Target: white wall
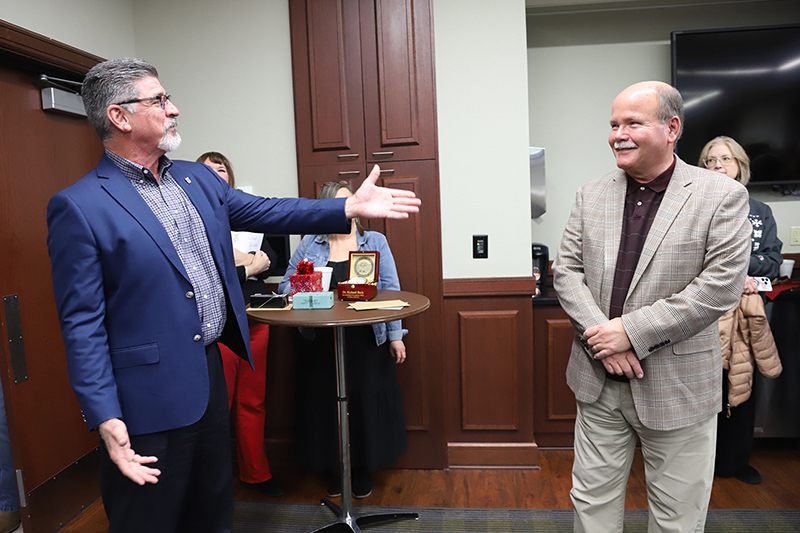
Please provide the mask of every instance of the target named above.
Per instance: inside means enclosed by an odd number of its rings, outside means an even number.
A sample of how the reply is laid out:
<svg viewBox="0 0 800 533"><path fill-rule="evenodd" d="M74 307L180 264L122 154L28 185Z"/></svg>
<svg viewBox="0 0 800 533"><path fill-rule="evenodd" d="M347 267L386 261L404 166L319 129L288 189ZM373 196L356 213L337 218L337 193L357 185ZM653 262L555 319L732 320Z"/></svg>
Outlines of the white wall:
<svg viewBox="0 0 800 533"><path fill-rule="evenodd" d="M489 2L482 0L433 0L440 175L443 267L444 278L518 277L531 275L530 232L530 202L528 148L527 72L525 50L524 0L504 0ZM473 234L488 234L488 259L472 259L472 238Z"/></svg>
<svg viewBox="0 0 800 533"><path fill-rule="evenodd" d="M132 20L133 0L0 0L0 19L101 57L110 58L131 56L135 53L133 24Z"/></svg>
<svg viewBox="0 0 800 533"><path fill-rule="evenodd" d="M611 102L616 95L629 84L645 80L671 81L669 39L671 31L718 27L733 27L796 23L800 22L800 2L762 0L726 5L675 6L671 8L627 9L566 14L532 14L527 17L528 45L530 145L547 147L547 213L532 222L532 241L548 245L552 259L562 235L577 188L584 183L614 169L614 161L607 143ZM784 242L783 253L800 253L800 246L789 246L790 226L800 226L800 206L797 197L784 197L768 190L759 189L751 192L752 196L771 205L778 224L779 238Z"/></svg>

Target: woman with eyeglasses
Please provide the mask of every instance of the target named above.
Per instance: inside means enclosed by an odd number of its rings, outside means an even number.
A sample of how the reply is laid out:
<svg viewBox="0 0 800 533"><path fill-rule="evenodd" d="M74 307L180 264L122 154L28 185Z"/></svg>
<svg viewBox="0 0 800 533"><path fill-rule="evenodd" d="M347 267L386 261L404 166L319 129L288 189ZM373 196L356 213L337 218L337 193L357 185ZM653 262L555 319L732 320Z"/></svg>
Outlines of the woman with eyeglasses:
<svg viewBox="0 0 800 533"><path fill-rule="evenodd" d="M781 251L782 243L777 236L777 228L770 207L762 202L749 198L749 219L753 227L751 256L742 298L737 306L721 317L719 322L723 359L723 410L718 416L717 445L715 475L722 477L733 477L750 484L761 483L761 474L749 464L754 438L755 414L755 401L751 398L754 370L757 366L764 377L775 378L781 373L782 367L769 327L754 277L777 278L782 260ZM742 146L729 136L719 136L708 142L701 152L699 166L723 173L745 185L750 179L750 160Z"/></svg>

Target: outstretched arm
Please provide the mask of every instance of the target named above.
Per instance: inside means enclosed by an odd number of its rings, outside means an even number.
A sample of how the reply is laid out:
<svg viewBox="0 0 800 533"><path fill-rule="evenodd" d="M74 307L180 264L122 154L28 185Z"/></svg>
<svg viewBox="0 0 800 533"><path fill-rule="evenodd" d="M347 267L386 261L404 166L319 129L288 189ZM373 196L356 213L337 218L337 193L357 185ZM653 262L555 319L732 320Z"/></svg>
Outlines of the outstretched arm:
<svg viewBox="0 0 800 533"><path fill-rule="evenodd" d="M347 198L345 205L345 213L348 220L356 217L371 218L384 218L401 219L408 218L409 214L418 212L421 202L412 191L375 186L375 184L380 175L380 167L376 164L372 171L352 197Z"/></svg>

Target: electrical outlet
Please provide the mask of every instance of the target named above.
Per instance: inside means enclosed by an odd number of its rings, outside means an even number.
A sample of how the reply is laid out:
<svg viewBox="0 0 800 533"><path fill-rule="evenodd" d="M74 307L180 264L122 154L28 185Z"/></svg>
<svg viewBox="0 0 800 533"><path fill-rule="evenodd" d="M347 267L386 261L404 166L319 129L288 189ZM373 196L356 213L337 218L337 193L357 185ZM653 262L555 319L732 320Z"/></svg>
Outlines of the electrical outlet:
<svg viewBox="0 0 800 533"><path fill-rule="evenodd" d="M795 246L800 246L800 226L791 226L790 241L790 245Z"/></svg>

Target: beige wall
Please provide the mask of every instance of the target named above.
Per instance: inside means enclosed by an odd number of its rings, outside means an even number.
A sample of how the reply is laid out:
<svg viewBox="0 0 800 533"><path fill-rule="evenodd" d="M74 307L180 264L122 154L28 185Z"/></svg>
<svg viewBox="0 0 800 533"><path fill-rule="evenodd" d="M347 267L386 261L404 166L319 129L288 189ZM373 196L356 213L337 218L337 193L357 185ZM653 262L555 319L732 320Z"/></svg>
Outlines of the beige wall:
<svg viewBox="0 0 800 533"><path fill-rule="evenodd" d="M173 154L176 158L194 160L204 151L220 151L230 159L235 170L237 185L251 185L256 194L268 196L297 196L297 179L288 8L287 1L239 0L235 3L185 0L137 0L134 4L134 23L137 55L157 66L162 83L180 110L179 127L183 140L182 146Z"/></svg>
<svg viewBox="0 0 800 533"><path fill-rule="evenodd" d="M441 196L443 266L444 278L505 277L531 276L531 264L529 223L530 217L527 74L525 49L524 0L507 0L488 2L484 0L434 0L434 15ZM472 238L473 234L489 234L488 259L472 259Z"/></svg>
<svg viewBox="0 0 800 533"><path fill-rule="evenodd" d="M547 213L532 222L532 241L548 245L553 259L578 186L614 169L614 160L607 142L611 101L622 89L634 82L651 79L671 82L670 31L680 30L800 23L800 2L761 0L734 4L586 12L571 14L536 14L527 16L530 126L530 144L547 147ZM762 187L751 192L752 197L765 202L773 208L784 253L800 253L800 246L789 246L790 226L800 226L800 206L796 197L785 197Z"/></svg>
<svg viewBox="0 0 800 533"><path fill-rule="evenodd" d="M132 23L133 0L0 0L0 19L104 58L123 57L134 55L135 51L133 21ZM108 21L116 21L112 26Z"/></svg>

